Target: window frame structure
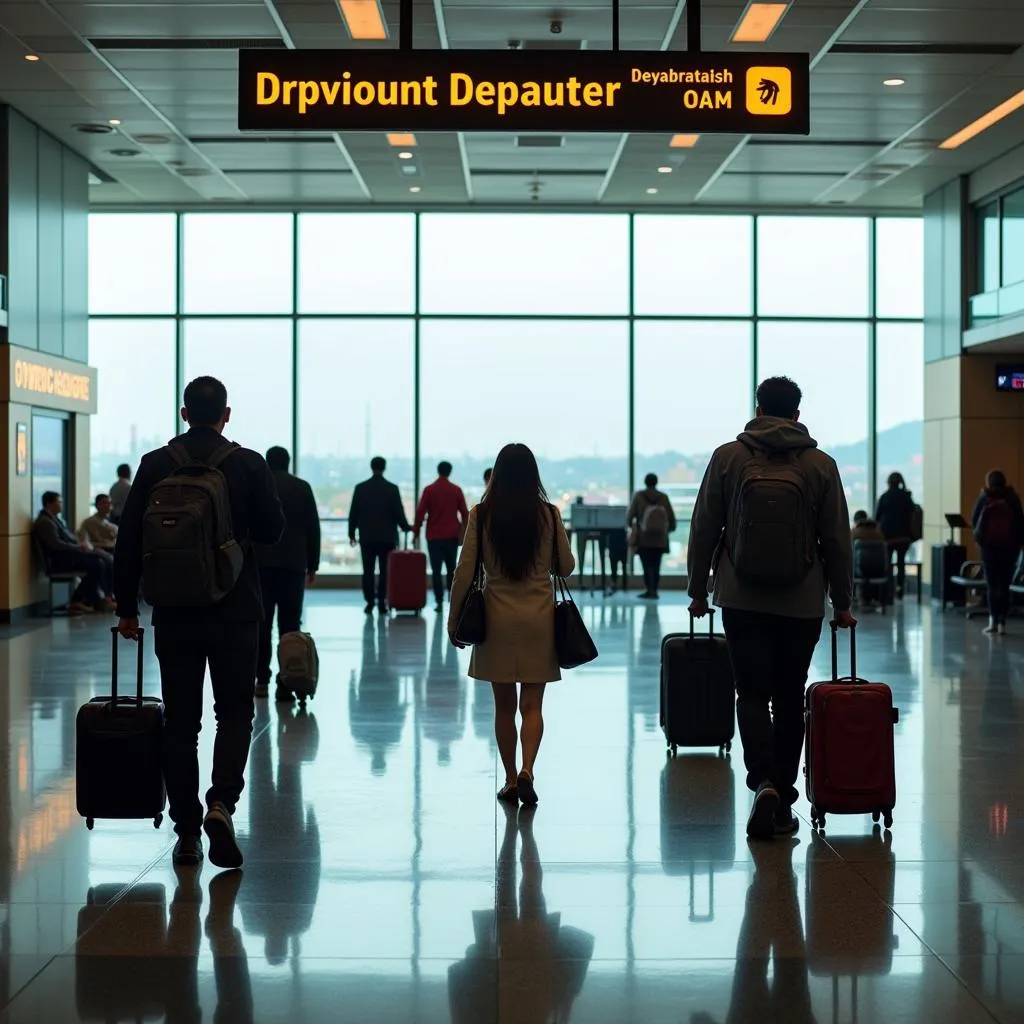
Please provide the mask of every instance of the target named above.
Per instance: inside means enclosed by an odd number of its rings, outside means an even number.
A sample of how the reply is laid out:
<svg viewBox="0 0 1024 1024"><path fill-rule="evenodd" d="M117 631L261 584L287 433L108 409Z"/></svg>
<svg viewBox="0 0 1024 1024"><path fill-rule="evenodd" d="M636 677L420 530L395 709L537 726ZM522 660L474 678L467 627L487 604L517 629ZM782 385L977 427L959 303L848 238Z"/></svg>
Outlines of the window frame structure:
<svg viewBox="0 0 1024 1024"><path fill-rule="evenodd" d="M863 316L793 315L761 315L758 294L759 223L762 216L823 217L819 211L775 211L761 214L741 211L720 211L751 218L751 314L643 314L636 312L636 218L674 215L665 211L599 212L609 217L628 217L628 306L624 312L603 314L551 313L490 314L484 313L423 312L421 299L422 219L434 213L406 211L414 220L412 245L414 309L410 312L354 312L300 313L299 217L329 211L292 209L291 310L271 313L186 313L184 298L185 267L184 224L187 216L202 216L205 211L151 211L133 208L129 211L94 210L91 217L112 217L148 212L162 212L175 217L175 308L173 313L91 313L91 320L173 320L175 324L175 410L184 386L184 338L188 320L290 320L292 368L290 385L292 407L290 444L295 472L302 473L299 404L299 334L302 320L413 320L413 426L412 449L414 489L418 495L424 483L421 447L421 401L422 323L431 320L594 321L625 321L628 325L628 373L624 385L627 408L627 493L632 493L637 487L637 459L635 449L636 396L635 391L636 323L647 321L722 322L739 321L751 324L749 391L752 412L759 375L758 341L760 324L817 321L866 324L868 331L868 405L864 415L868 452L867 478L871 505L877 500L878 447L877 442L877 328L880 323L922 323L923 316L879 316L877 309L877 225L879 220L921 219L910 214L832 214L835 218L861 216L868 225L868 307ZM248 208L239 214L282 211ZM513 216L546 216L541 212L526 214L508 210ZM477 210L457 211L461 216L474 216ZM355 212L370 217L382 211ZM580 209L579 214L593 215L596 211ZM688 211L680 216L703 215Z"/></svg>

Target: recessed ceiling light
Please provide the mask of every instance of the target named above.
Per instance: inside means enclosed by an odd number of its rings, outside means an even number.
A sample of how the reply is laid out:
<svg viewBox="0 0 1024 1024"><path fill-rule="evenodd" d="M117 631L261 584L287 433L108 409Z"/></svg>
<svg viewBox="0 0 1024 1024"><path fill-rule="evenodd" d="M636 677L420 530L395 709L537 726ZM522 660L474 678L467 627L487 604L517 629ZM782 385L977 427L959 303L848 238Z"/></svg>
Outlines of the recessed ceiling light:
<svg viewBox="0 0 1024 1024"><path fill-rule="evenodd" d="M700 136L695 134L676 134L672 136L670 143L670 148L691 148L697 144Z"/></svg>
<svg viewBox="0 0 1024 1024"><path fill-rule="evenodd" d="M415 147L417 143L414 133L386 133L386 138L389 145L396 147Z"/></svg>
<svg viewBox="0 0 1024 1024"><path fill-rule="evenodd" d="M25 54L24 59L29 62L39 62L40 58L37 54Z"/></svg>
<svg viewBox="0 0 1024 1024"><path fill-rule="evenodd" d="M111 118L108 123L113 126L118 126L122 124L121 119Z"/></svg>
<svg viewBox="0 0 1024 1024"><path fill-rule="evenodd" d="M646 189L647 194L651 195L656 194L657 194L658 190L657 188L651 187Z"/></svg>
<svg viewBox="0 0 1024 1024"><path fill-rule="evenodd" d="M734 43L764 43L771 37L789 6L788 2L750 2L731 37Z"/></svg>
<svg viewBox="0 0 1024 1024"><path fill-rule="evenodd" d="M399 159L405 160L409 160L413 159L414 154L409 151L403 151L398 153Z"/></svg>
<svg viewBox="0 0 1024 1024"><path fill-rule="evenodd" d="M665 174L672 173L673 168L667 165L663 165L658 167L658 173Z"/></svg>
<svg viewBox="0 0 1024 1024"><path fill-rule="evenodd" d="M420 186L411 186L408 190L412 193L418 193L422 190Z"/></svg>
<svg viewBox="0 0 1024 1024"><path fill-rule="evenodd" d="M338 0L338 4L350 36L355 40L383 40L389 38L379 0Z"/></svg>
<svg viewBox="0 0 1024 1024"><path fill-rule="evenodd" d="M883 85L889 87L897 87L905 85L905 79L897 77L883 79Z"/></svg>
<svg viewBox="0 0 1024 1024"><path fill-rule="evenodd" d="M1024 106L1024 90L1022 90L981 116L947 139L939 144L939 148L947 150L957 148L1018 109Z"/></svg>

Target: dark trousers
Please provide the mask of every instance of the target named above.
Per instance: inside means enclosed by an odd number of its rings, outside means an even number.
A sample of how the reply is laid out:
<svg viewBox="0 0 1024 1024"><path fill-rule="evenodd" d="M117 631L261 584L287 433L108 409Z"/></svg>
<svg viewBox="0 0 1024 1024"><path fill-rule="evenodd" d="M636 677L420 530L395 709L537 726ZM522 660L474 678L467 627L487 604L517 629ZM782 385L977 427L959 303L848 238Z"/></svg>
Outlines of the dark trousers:
<svg viewBox="0 0 1024 1024"><path fill-rule="evenodd" d="M72 572L81 573L82 579L71 598L75 602L95 606L99 603L101 595L112 596L112 569L113 559L98 552L69 550L52 553L49 560L49 568L55 572Z"/></svg>
<svg viewBox="0 0 1024 1024"><path fill-rule="evenodd" d="M379 583L376 596L377 602L382 605L386 603L387 593L388 567L388 557L397 545L393 543L360 543L363 567L362 586L364 598L367 604L373 604L375 600L374 589L374 576L379 562Z"/></svg>
<svg viewBox="0 0 1024 1024"><path fill-rule="evenodd" d="M901 597L905 586L906 568L906 557L912 543L908 540L887 541L887 547L890 554L890 567L893 555L895 556L897 569L897 592Z"/></svg>
<svg viewBox="0 0 1024 1024"><path fill-rule="evenodd" d="M803 702L805 686L811 659L821 633L822 619L799 619L727 608L723 612L723 625L735 673L737 690L737 717L744 753L748 788L755 791L763 782L771 782L776 788L783 803L791 804L800 796L795 788L804 738Z"/></svg>
<svg viewBox="0 0 1024 1024"><path fill-rule="evenodd" d="M445 589L450 593L451 585L456 566L459 545L457 539L442 539L440 540L428 540L428 550L432 574L434 594L438 605L442 603ZM445 584L442 588L442 566L445 570Z"/></svg>
<svg viewBox="0 0 1024 1024"><path fill-rule="evenodd" d="M224 622L213 617L188 623L162 624L155 627L155 648L160 667L165 716L164 745L164 770L171 818L179 835L199 835L203 818L203 808L199 800L198 737L202 722L204 683L208 663L212 683L216 729L211 787L206 796L207 806L220 801L233 814L244 785L244 773L248 757L254 713L253 681L255 676L259 628L258 622Z"/></svg>
<svg viewBox="0 0 1024 1024"><path fill-rule="evenodd" d="M266 567L260 569L260 579L264 613L264 619L260 626L256 679L258 683L268 684L272 675L272 631L276 611L279 636L300 630L305 590L305 574L284 568Z"/></svg>
<svg viewBox="0 0 1024 1024"><path fill-rule="evenodd" d="M650 593L657 593L660 583L660 575L661 563L664 553L661 549L647 548L640 548L638 552L643 571L645 590Z"/></svg>
<svg viewBox="0 0 1024 1024"><path fill-rule="evenodd" d="M989 611L991 616L997 624L1001 623L1005 624L1008 616L1011 599L1010 589L1018 556L1017 549L982 548L982 560L987 588Z"/></svg>

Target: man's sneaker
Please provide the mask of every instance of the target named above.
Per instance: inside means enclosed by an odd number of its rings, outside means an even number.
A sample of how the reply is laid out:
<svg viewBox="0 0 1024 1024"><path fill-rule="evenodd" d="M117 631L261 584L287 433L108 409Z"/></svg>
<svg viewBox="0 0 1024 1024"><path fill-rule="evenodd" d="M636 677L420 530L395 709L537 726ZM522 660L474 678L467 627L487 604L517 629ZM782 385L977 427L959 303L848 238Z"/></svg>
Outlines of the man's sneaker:
<svg viewBox="0 0 1024 1024"><path fill-rule="evenodd" d="M983 629L983 633L990 635L996 634L998 630L998 625L996 621L993 617L990 617L987 626Z"/></svg>
<svg viewBox="0 0 1024 1024"><path fill-rule="evenodd" d="M774 835L783 837L795 835L799 828L799 820L792 812L791 808L781 805L774 818Z"/></svg>
<svg viewBox="0 0 1024 1024"><path fill-rule="evenodd" d="M771 784L766 782L761 784L756 793L746 828L747 836L752 839L771 839L775 834L775 817L780 805L779 794Z"/></svg>
<svg viewBox="0 0 1024 1024"><path fill-rule="evenodd" d="M204 858L202 843L199 836L180 836L175 843L172 855L172 863L176 866L185 867L198 866Z"/></svg>
<svg viewBox="0 0 1024 1024"><path fill-rule="evenodd" d="M256 699L266 699L269 694L269 684L266 682L256 682L254 690L254 695Z"/></svg>
<svg viewBox="0 0 1024 1024"><path fill-rule="evenodd" d="M239 868L244 860L237 844L231 815L222 803L216 801L210 808L204 821L203 827L210 844L209 856L211 863L220 868Z"/></svg>

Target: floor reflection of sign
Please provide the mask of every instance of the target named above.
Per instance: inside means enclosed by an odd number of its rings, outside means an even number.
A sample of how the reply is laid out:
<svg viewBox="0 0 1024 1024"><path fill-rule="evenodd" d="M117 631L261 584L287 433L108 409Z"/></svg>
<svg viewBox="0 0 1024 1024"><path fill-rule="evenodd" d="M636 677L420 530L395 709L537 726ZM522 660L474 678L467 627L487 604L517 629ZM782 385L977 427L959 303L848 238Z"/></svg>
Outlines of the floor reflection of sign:
<svg viewBox="0 0 1024 1024"><path fill-rule="evenodd" d="M790 114L793 106L793 96L792 75L789 68L777 66L770 67L758 66L747 69L746 76L746 109L752 115L783 116Z"/></svg>
<svg viewBox="0 0 1024 1024"><path fill-rule="evenodd" d="M27 475L28 469L28 429L26 423L18 422L16 425L16 476L23 476Z"/></svg>

